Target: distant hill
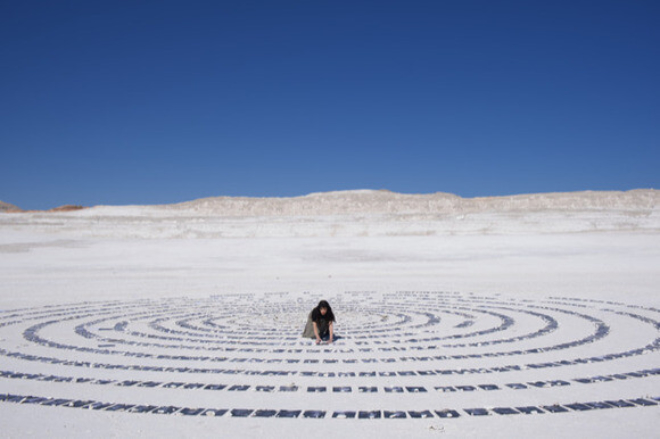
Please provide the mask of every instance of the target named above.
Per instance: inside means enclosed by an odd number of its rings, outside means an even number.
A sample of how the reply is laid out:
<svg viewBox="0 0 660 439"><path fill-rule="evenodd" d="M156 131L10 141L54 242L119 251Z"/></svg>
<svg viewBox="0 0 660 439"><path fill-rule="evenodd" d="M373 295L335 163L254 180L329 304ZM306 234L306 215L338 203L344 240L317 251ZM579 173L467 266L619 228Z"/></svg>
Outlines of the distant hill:
<svg viewBox="0 0 660 439"><path fill-rule="evenodd" d="M177 204L138 206L98 206L81 210L70 206L58 211L27 212L21 216L0 215L0 224L32 231L57 231L86 236L147 239L156 238L221 238L422 236L464 234L573 233L578 232L629 232L660 233L660 190L648 190L597 192L549 193L477 198L464 198L446 193L424 194L407 194L369 190L316 193L298 197L278 198L212 197Z"/></svg>
<svg viewBox="0 0 660 439"><path fill-rule="evenodd" d="M16 206L11 204L0 201L0 213L9 212L21 212L22 210Z"/></svg>
<svg viewBox="0 0 660 439"><path fill-rule="evenodd" d="M86 207L78 205L65 205L54 208L47 210L50 212L70 212L85 209Z"/></svg>
<svg viewBox="0 0 660 439"><path fill-rule="evenodd" d="M269 217L355 215L409 215L436 216L487 213L513 214L541 212L600 212L613 211L646 214L660 210L660 191L652 189L639 189L628 191L592 191L525 194L504 196L465 198L449 193L409 194L396 193L386 190L354 190L316 193L295 197L236 197L224 196L205 198L175 204L155 205L99 206L92 208L75 205L67 205L40 212L60 213L90 210L90 214L113 211L116 215L170 215L228 217ZM0 212L24 212L20 208L0 201Z"/></svg>
<svg viewBox="0 0 660 439"><path fill-rule="evenodd" d="M34 210L26 211L18 207L11 204L0 201L0 213L10 212L70 212L84 209L87 208L82 206L76 205L65 205L43 211L44 210Z"/></svg>
<svg viewBox="0 0 660 439"><path fill-rule="evenodd" d="M660 206L660 191L649 189L623 192L613 191L592 191L561 193L546 193L491 197L465 198L446 193L422 194L404 194L381 190L366 190L316 193L299 197L283 198L212 197L172 205L154 206L170 210L183 211L199 214L226 216L278 216L368 214L420 214L424 215L463 214L483 212L583 211L626 210L650 212Z"/></svg>

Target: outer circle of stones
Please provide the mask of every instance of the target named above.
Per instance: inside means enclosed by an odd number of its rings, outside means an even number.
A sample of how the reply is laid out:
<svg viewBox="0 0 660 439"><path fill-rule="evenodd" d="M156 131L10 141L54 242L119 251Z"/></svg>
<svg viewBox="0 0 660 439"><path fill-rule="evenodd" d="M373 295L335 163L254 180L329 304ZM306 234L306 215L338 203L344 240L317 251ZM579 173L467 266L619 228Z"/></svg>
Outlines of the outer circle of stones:
<svg viewBox="0 0 660 439"><path fill-rule="evenodd" d="M658 405L659 395L640 395L636 398L611 396L608 400L575 402L580 386L655 379L660 370L652 366L621 371L621 361L659 351L659 309L616 302L557 297L534 300L458 293L405 291L396 293L350 292L329 298L336 313L338 341L321 347L299 336L315 300L282 293L216 295L206 298L92 302L0 311L0 357L7 366L0 370L0 402L142 413L246 417L387 419L555 413ZM566 405L540 397L537 404L509 404L518 398L508 392L559 387L566 393ZM468 392L485 392L503 397L484 408L447 407L447 398ZM319 395L318 407L294 410L283 405L295 392ZM223 408L189 406L188 400L211 390ZM153 389L169 389L173 396L164 402L154 393L153 404L131 403L133 395L149 396ZM612 374L584 374L585 366L594 363L611 365ZM85 398L73 399L57 395L57 390L74 385ZM17 380L33 384L35 391L29 394L12 391ZM632 326L639 335L623 344L615 338ZM117 402L100 399L100 389L114 388ZM347 393L366 394L353 406L345 407ZM387 394L398 394L400 407L393 406ZM42 383L51 384L48 395L39 390ZM442 393L435 406L430 394ZM237 400L244 404L240 407L231 406ZM380 404L388 407L374 410Z"/></svg>

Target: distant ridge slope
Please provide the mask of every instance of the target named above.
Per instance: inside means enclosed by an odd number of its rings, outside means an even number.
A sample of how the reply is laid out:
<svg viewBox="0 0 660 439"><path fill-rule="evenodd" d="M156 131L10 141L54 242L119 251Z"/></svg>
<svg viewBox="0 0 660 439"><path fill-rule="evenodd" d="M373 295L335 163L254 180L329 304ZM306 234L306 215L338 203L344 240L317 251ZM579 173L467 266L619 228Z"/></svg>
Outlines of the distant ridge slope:
<svg viewBox="0 0 660 439"><path fill-rule="evenodd" d="M0 224L18 230L66 233L73 237L80 236L148 239L157 238L244 238L422 236L468 234L572 233L581 232L615 232L660 233L660 190L636 190L625 192L585 192L536 194L465 199L455 195L443 193L427 194L402 194L385 191L362 190L311 194L290 198L215 197L168 205L135 206L99 206L82 210L55 212L26 212L15 215L0 215Z"/></svg>
<svg viewBox="0 0 660 439"><path fill-rule="evenodd" d="M660 191L651 189L624 191L591 191L560 193L543 193L493 197L463 198L449 193L419 194L404 194L381 190L367 190L315 193L299 197L285 198L213 197L170 205L154 206L179 211L186 211L204 215L235 216L281 216L381 214L420 215L449 215L488 212L586 211L623 210L649 214L660 205Z"/></svg>
<svg viewBox="0 0 660 439"><path fill-rule="evenodd" d="M0 201L0 212L20 212L23 210L16 206L11 204Z"/></svg>

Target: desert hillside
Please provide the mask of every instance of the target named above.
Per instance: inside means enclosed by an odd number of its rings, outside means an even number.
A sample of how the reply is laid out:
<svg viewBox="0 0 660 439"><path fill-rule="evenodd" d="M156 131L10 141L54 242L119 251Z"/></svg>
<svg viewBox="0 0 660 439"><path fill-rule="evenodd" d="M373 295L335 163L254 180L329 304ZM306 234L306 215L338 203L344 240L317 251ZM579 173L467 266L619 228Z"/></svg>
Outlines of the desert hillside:
<svg viewBox="0 0 660 439"><path fill-rule="evenodd" d="M319 193L293 198L270 198L216 197L202 199L168 206L174 210L226 216L305 215L380 214L462 214L482 212L515 212L553 210L623 210L650 213L660 205L660 190L636 190L625 192L580 192L531 194L499 197L465 198L446 193L422 194L404 194L387 191L360 190Z"/></svg>
<svg viewBox="0 0 660 439"><path fill-rule="evenodd" d="M84 236L126 238L250 238L420 236L463 234L504 234L602 232L660 232L660 190L637 190L625 192L585 192L534 194L500 197L468 198L442 193L419 195L402 194L385 191L360 190L339 192L319 193L290 198L213 197L169 205L139 206L103 206L71 211L26 212L0 216L0 227L33 232L54 233L74 238Z"/></svg>
<svg viewBox="0 0 660 439"><path fill-rule="evenodd" d="M0 213L9 212L19 212L22 210L21 209L14 205L0 201Z"/></svg>

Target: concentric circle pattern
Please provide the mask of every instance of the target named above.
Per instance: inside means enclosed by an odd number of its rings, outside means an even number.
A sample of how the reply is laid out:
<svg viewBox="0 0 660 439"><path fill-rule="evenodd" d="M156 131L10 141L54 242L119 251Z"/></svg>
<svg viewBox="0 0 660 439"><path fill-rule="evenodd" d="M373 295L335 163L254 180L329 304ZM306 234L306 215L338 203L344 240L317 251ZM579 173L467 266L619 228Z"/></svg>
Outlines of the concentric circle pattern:
<svg viewBox="0 0 660 439"><path fill-rule="evenodd" d="M660 401L658 374L660 309L610 302L560 297L529 299L442 292L400 292L387 294L365 291L327 297L336 313L339 338L334 344L318 346L299 336L316 298L285 293L217 295L204 299L176 299L94 302L1 311L0 316L0 400L6 403L64 407L104 411L195 416L370 419L534 415L597 410L652 410Z"/></svg>

